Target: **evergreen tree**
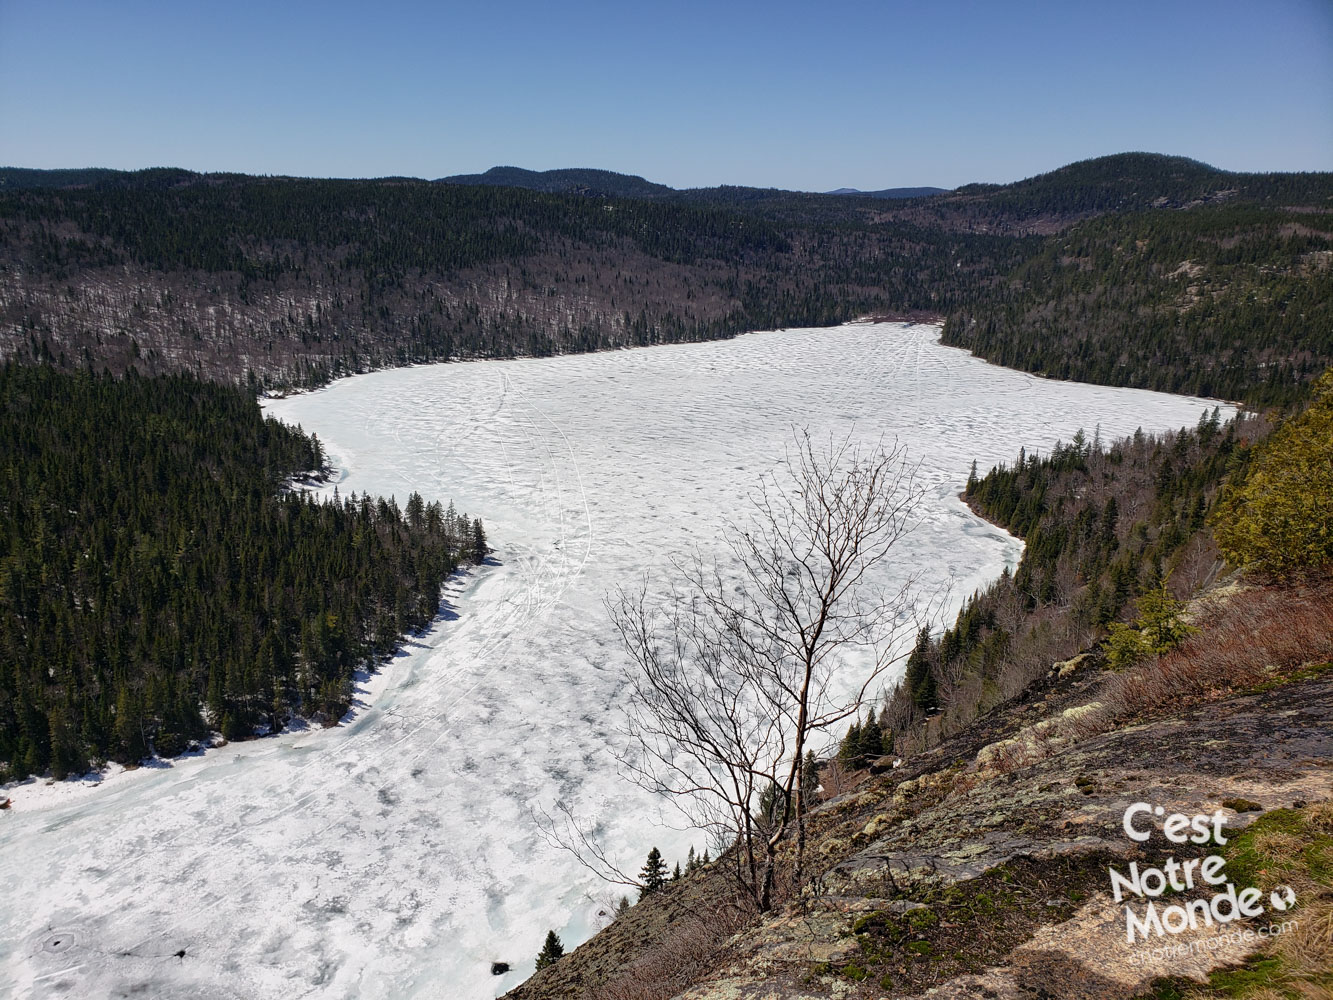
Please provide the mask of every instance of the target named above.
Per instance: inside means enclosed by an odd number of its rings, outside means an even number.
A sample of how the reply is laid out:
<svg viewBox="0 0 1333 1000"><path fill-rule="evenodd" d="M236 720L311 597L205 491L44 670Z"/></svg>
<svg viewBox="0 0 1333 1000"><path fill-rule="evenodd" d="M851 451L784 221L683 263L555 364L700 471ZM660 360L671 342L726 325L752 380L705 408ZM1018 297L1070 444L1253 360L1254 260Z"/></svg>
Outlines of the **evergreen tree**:
<svg viewBox="0 0 1333 1000"><path fill-rule="evenodd" d="M1219 547L1232 564L1279 575L1318 570L1333 564L1333 421L1333 368L1317 379L1314 389L1315 402L1301 413L1288 419L1260 448L1242 481L1229 486L1212 519Z"/></svg>
<svg viewBox="0 0 1333 1000"><path fill-rule="evenodd" d="M1132 625L1116 622L1109 624L1109 636L1105 644L1109 665L1114 669L1122 669L1150 656L1162 655L1176 648L1199 630L1184 620L1185 603L1172 598L1163 583L1137 599L1138 617Z"/></svg>
<svg viewBox="0 0 1333 1000"><path fill-rule="evenodd" d="M762 824L768 824L780 821L782 813L786 807L787 799L782 790L775 782L770 780L761 793L755 819Z"/></svg>
<svg viewBox="0 0 1333 1000"><path fill-rule="evenodd" d="M556 963L564 954L564 947L559 937L554 930L549 930L543 946L536 959L536 969L539 971Z"/></svg>
<svg viewBox="0 0 1333 1000"><path fill-rule="evenodd" d="M861 734L861 727L859 719L854 718L852 723L840 742L839 746L838 757L840 761L849 766L856 766L860 756Z"/></svg>
<svg viewBox="0 0 1333 1000"><path fill-rule="evenodd" d="M639 875L640 883L640 899L653 892L660 890L666 884L667 868L659 850L654 846L649 852L646 862Z"/></svg>
<svg viewBox="0 0 1333 1000"><path fill-rule="evenodd" d="M931 645L930 628L923 626L919 632L916 644L908 658L905 674L905 683L913 703L917 709L926 712L932 711L936 706L937 695L934 676L930 661ZM947 630L945 636L945 640L950 640L956 645L958 641L956 630ZM946 648L941 654L944 659L950 659Z"/></svg>
<svg viewBox="0 0 1333 1000"><path fill-rule="evenodd" d="M859 748L859 755L863 763L869 763L884 754L882 734L877 720L873 711L868 712L866 720L861 729Z"/></svg>
<svg viewBox="0 0 1333 1000"><path fill-rule="evenodd" d="M472 530L471 545L473 561L479 564L484 561L485 557L489 551L486 535L480 519L474 519L472 523Z"/></svg>

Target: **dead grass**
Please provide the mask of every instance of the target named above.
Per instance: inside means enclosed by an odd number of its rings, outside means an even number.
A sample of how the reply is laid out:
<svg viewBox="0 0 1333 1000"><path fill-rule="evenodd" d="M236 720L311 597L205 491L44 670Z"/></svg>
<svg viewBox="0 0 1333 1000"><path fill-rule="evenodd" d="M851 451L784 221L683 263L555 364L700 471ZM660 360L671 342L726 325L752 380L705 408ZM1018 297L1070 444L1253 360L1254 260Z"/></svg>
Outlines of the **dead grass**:
<svg viewBox="0 0 1333 1000"><path fill-rule="evenodd" d="M1265 891L1270 891L1279 885L1289 885L1299 896L1306 897L1320 891L1322 887L1310 877L1308 867L1302 854L1307 841L1286 831L1266 831L1256 835L1253 840L1253 850L1265 863L1265 867L1259 870L1259 887Z"/></svg>
<svg viewBox="0 0 1333 1000"><path fill-rule="evenodd" d="M1326 896L1302 908L1298 914L1298 921L1295 927L1278 937L1275 952L1282 962L1284 972L1283 983L1300 997L1325 1000L1333 996L1329 983L1333 973L1333 900Z"/></svg>
<svg viewBox="0 0 1333 1000"><path fill-rule="evenodd" d="M1259 822L1277 821L1275 827L1248 834L1253 857L1246 865L1250 877L1265 891L1280 883L1292 886L1297 891L1298 908L1281 918L1288 925L1240 968L1219 970L1210 977L1210 984L1184 993L1193 1000L1223 997L1245 1000L1333 1000L1333 886L1327 856L1328 821L1333 815L1333 803L1321 802L1296 811L1279 811Z"/></svg>
<svg viewBox="0 0 1333 1000"><path fill-rule="evenodd" d="M1333 835L1333 801L1317 803L1309 808L1308 823L1318 832Z"/></svg>

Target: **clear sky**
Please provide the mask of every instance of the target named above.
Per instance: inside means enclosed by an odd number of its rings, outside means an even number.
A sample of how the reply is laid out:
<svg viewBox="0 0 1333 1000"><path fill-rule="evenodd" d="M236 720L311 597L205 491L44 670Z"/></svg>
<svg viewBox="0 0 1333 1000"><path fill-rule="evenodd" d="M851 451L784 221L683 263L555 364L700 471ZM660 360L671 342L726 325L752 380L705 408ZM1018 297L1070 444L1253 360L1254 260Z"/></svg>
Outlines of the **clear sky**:
<svg viewBox="0 0 1333 1000"><path fill-rule="evenodd" d="M206 0L0 0L0 164L38 167L153 166L319 176L444 175L509 164L538 169L586 165L639 174L677 187L731 183L813 190L1011 181L1091 156L1134 150L1183 154L1234 170L1333 170L1333 0L1200 0L825 2L497 2Z"/></svg>

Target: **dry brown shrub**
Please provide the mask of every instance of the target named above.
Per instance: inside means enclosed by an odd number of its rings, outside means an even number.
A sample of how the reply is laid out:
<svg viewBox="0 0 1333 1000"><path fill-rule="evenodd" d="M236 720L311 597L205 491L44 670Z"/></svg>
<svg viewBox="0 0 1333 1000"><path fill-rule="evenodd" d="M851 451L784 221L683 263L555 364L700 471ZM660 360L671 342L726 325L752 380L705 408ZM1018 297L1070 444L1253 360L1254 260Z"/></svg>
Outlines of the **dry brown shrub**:
<svg viewBox="0 0 1333 1000"><path fill-rule="evenodd" d="M1255 587L1201 604L1195 622L1201 630L1175 651L1114 678L1108 688L1107 701L1118 716L1130 716L1178 703L1217 696L1287 674L1300 665L1333 659L1333 581L1323 579L1292 586Z"/></svg>
<svg viewBox="0 0 1333 1000"><path fill-rule="evenodd" d="M856 787L866 776L862 773L849 771L840 760L834 759L820 767L820 796L822 800L827 800L849 791Z"/></svg>
<svg viewBox="0 0 1333 1000"><path fill-rule="evenodd" d="M750 923L750 915L739 906L725 905L685 919L671 926L648 952L607 982L589 992L588 1000L669 1000L696 983L720 964L726 954L728 940Z"/></svg>

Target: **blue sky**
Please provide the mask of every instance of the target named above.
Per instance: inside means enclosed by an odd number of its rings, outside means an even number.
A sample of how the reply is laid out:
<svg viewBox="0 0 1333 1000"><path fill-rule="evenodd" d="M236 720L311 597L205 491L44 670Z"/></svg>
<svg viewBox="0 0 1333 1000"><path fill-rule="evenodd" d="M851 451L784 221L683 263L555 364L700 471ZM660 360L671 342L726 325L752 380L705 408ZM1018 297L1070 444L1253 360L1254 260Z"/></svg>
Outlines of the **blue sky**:
<svg viewBox="0 0 1333 1000"><path fill-rule="evenodd" d="M1048 2L941 0L934 2L711 3L343 2L0 0L0 164L26 166L152 166L321 176L446 175L507 163L536 169L589 165L638 174L678 187L733 183L815 190L1016 180L1082 158L1133 149L1183 154L1235 170L1333 170L1333 0Z"/></svg>

